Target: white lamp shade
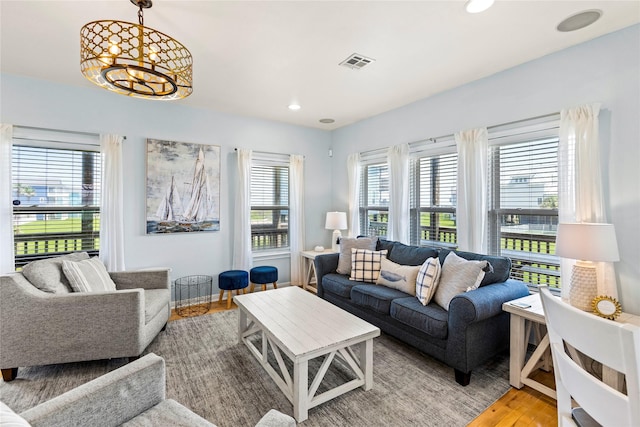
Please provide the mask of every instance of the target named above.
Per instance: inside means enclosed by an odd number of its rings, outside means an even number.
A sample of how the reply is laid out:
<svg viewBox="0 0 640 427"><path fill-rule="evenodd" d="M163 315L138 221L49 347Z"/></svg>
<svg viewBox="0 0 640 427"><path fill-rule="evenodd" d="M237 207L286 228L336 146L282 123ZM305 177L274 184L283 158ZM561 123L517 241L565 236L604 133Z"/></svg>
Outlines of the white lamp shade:
<svg viewBox="0 0 640 427"><path fill-rule="evenodd" d="M342 230L347 229L347 221L346 212L327 212L326 217L325 228L333 230Z"/></svg>
<svg viewBox="0 0 640 427"><path fill-rule="evenodd" d="M614 226L612 224L596 223L560 223L558 226L556 240L556 255L561 257L587 261L610 262L619 261L619 255Z"/></svg>

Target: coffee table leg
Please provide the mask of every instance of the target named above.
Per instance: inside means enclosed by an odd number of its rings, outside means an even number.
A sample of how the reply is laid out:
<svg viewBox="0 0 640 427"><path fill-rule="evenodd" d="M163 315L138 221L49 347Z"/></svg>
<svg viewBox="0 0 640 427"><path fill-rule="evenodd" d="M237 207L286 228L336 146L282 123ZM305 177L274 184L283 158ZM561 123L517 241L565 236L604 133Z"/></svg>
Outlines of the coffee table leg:
<svg viewBox="0 0 640 427"><path fill-rule="evenodd" d="M294 417L298 422L302 422L308 418L308 360L298 362L294 362L293 385L293 401Z"/></svg>
<svg viewBox="0 0 640 427"><path fill-rule="evenodd" d="M366 391L371 389L373 385L373 339L369 339L359 344L359 351L360 367L364 374L364 385L361 387Z"/></svg>
<svg viewBox="0 0 640 427"><path fill-rule="evenodd" d="M242 337L244 332L247 328L247 316L245 311L241 308L239 309L238 324L238 343L242 343L243 339Z"/></svg>

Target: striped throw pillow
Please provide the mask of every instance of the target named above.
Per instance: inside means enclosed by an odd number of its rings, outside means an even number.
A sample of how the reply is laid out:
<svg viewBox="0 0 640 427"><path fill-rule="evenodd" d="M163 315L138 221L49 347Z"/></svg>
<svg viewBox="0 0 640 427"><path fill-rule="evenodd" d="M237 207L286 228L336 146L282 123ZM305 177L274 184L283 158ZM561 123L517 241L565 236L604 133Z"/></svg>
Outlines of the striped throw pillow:
<svg viewBox="0 0 640 427"><path fill-rule="evenodd" d="M425 306L430 302L434 295L440 278L441 267L438 258L429 258L423 263L418 272L418 275L416 281L416 296L421 303Z"/></svg>
<svg viewBox="0 0 640 427"><path fill-rule="evenodd" d="M387 255L387 250L375 251L364 249L360 249L352 248L352 266L350 280L373 283L375 283L380 273L381 267L381 259Z"/></svg>
<svg viewBox="0 0 640 427"><path fill-rule="evenodd" d="M62 265L63 272L69 281L72 287L75 292L101 292L116 291L116 286L109 275L103 263L96 257L81 261L73 261L63 260Z"/></svg>

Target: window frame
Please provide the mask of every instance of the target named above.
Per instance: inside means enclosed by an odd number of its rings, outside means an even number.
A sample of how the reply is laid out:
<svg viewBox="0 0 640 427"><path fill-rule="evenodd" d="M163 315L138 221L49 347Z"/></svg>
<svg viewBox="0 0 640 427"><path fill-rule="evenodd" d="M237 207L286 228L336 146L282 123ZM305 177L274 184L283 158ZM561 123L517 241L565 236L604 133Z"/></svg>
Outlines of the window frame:
<svg viewBox="0 0 640 427"><path fill-rule="evenodd" d="M559 119L555 116L492 128L489 132L488 177L487 248L488 254L509 257L512 261L511 278L523 281L534 288L542 284L560 288L560 260L551 249L555 241L555 235L542 235L536 240L525 238L533 234L520 233L522 237L506 235L501 226L501 218L508 215L518 216L520 218L529 216L538 217L546 217L557 226L558 218L558 208L549 208L503 207L501 203L501 178L500 149L522 143L534 143L546 140L559 144ZM546 247L546 252L507 249L508 245L524 247ZM556 162L556 185L557 183L558 166Z"/></svg>
<svg viewBox="0 0 640 427"><path fill-rule="evenodd" d="M36 202L27 206L14 203L12 207L12 219L14 230L14 263L16 270L21 270L28 262L45 259L76 252L88 252L90 256L97 256L99 252L100 201L102 156L100 150L99 135L79 132L53 130L15 126L12 144L12 200L20 200L21 194L15 192L16 187L29 182L20 182L20 175L15 173L16 168L22 169L27 176L33 169L20 164L24 160L24 156L29 156L28 150L53 150L53 154L67 151L82 156L81 180L72 179L72 183L92 186L91 200L83 199L88 193L81 191L81 201L77 205L70 199L67 203L60 205L53 204L39 207ZM44 216L44 221L55 221L55 216L67 216L67 220L72 215L80 215L80 231L31 233L19 233L20 216ZM91 176L91 182L81 182ZM42 152L47 156L51 153Z"/></svg>
<svg viewBox="0 0 640 427"><path fill-rule="evenodd" d="M254 183L254 168L285 168L287 172L286 176L287 182L286 196L287 205L275 204L271 205L265 204L259 204L253 205L252 195L249 200L250 208L251 217L255 211L278 211L280 216L282 216L282 211L286 211L287 219L290 215L290 181L291 177L290 164L290 156L265 153L254 153L251 166L251 186L253 189ZM251 231L251 250L254 256L268 255L277 252L290 252L290 238L289 222L287 221L286 233L275 233L276 245L265 243L262 248L256 242L261 239L264 243L271 238L265 231L272 230L284 230L279 228L274 228L273 222L269 226L253 225L252 220L250 225ZM274 182L272 188L275 193L275 186L278 184ZM277 173L273 173L274 181L276 180ZM262 234L255 231L263 231ZM277 243L281 241L284 243Z"/></svg>

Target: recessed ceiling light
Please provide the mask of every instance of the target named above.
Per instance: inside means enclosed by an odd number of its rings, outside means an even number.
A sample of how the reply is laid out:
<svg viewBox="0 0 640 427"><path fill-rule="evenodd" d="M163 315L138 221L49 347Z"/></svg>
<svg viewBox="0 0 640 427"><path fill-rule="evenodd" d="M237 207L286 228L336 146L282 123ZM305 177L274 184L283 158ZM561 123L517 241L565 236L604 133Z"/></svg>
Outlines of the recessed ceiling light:
<svg viewBox="0 0 640 427"><path fill-rule="evenodd" d="M335 120L330 118L322 118L324 119L320 119L319 122L325 124L330 124L335 122Z"/></svg>
<svg viewBox="0 0 640 427"><path fill-rule="evenodd" d="M478 13L482 12L486 10L493 5L495 0L468 0L465 5L466 11L470 13Z"/></svg>
<svg viewBox="0 0 640 427"><path fill-rule="evenodd" d="M287 107L291 110L294 111L300 110L301 108L301 106L297 104L291 104Z"/></svg>
<svg viewBox="0 0 640 427"><path fill-rule="evenodd" d="M569 32L578 30L588 26L594 23L603 15L601 10L594 9L580 12L570 16L558 24L557 30L561 32Z"/></svg>

